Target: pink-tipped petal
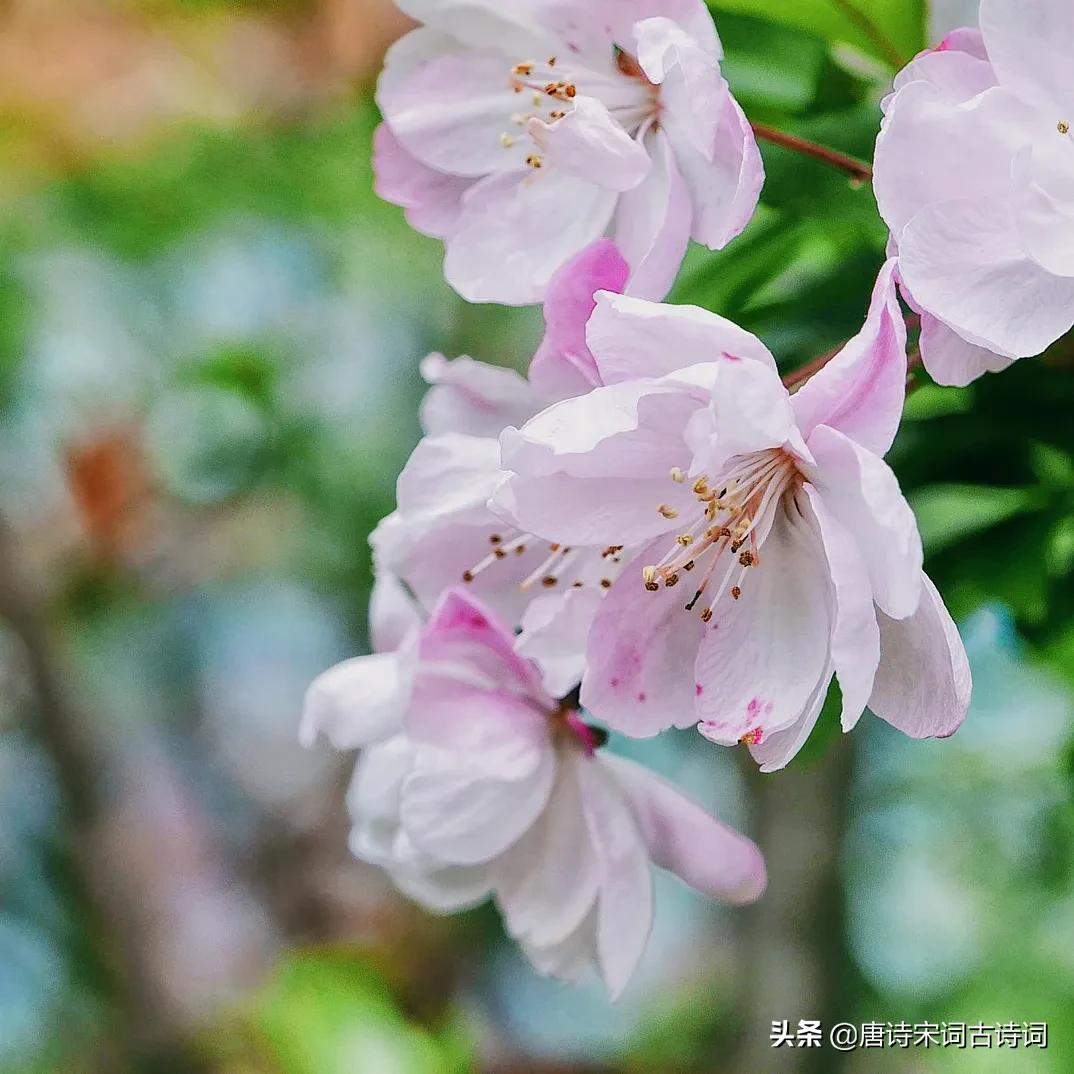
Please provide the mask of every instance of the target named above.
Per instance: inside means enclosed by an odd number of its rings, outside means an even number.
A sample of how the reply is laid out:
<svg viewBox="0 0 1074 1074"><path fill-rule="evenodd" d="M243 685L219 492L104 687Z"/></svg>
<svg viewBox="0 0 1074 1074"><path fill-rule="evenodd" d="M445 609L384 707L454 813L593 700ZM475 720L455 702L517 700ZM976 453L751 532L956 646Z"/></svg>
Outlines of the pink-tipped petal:
<svg viewBox="0 0 1074 1074"><path fill-rule="evenodd" d="M745 904L755 901L763 894L766 884L766 869L762 853L751 840L720 823L700 806L671 785L641 766L610 754L599 758L611 771L622 788L633 811L653 863L677 875L688 885L708 897L735 904Z"/></svg>

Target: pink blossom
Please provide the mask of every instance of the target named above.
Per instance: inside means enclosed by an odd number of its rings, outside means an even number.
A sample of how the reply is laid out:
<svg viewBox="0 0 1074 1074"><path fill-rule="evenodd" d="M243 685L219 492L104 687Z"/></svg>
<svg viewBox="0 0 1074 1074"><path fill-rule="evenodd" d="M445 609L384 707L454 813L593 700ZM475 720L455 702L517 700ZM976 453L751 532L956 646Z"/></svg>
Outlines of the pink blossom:
<svg viewBox="0 0 1074 1074"><path fill-rule="evenodd" d="M764 173L751 128L720 73L721 46L702 0L530 0L501 4L486 0L399 0L399 7L423 24L390 49L376 95L386 121L375 136L377 193L404 208L413 227L445 241L448 282L468 300L529 305L542 299L555 272L573 255L601 236L613 236L631 267L630 292L660 298L670 289L690 239L720 249L744 228L756 206Z"/></svg>
<svg viewBox="0 0 1074 1074"><path fill-rule="evenodd" d="M1038 354L1069 330L1074 322L1074 73L1068 49L1074 38L1074 6L1067 0L981 0L981 30L955 30L936 49L919 56L897 77L875 153L875 190L881 213L889 226L906 299L922 312L922 355L929 372L942 384L965 384L985 372L1003 369L1016 359Z"/></svg>
<svg viewBox="0 0 1074 1074"><path fill-rule="evenodd" d="M498 437L504 428L521 424L555 400L585 393L600 382L584 331L599 289L620 289L629 270L613 244L603 239L576 256L553 278L545 306L546 334L526 379L515 372L462 358L450 362L436 354L426 359L421 369L432 386L421 407L425 434L398 479L396 511L380 523L372 538L378 573L403 578L425 608L430 609L445 589L462 581L512 624L520 624L519 649L542 664L550 691L563 696L580 680L586 635L600 598L620 570L622 550L581 550L508 526L488 509L488 501L502 477Z"/></svg>
<svg viewBox="0 0 1074 1074"><path fill-rule="evenodd" d="M594 715L627 734L645 736L697 722L704 736L723 744L747 743L766 771L783 766L795 755L815 724L834 674L842 685L844 730L852 728L866 707L913 737L950 735L959 726L968 705L969 671L958 635L932 584L923 576L921 544L915 521L883 456L895 438L906 390L905 328L894 289L894 265L889 261L878 280L865 326L842 352L792 396L784 388L770 355L758 339L710 314L601 293L587 336L604 385L578 399L564 400L502 437L505 468L513 474L497 491L494 507L516 525L536 533L555 531L575 545L619 544L642 547L601 604L589 635L581 702Z"/></svg>
<svg viewBox="0 0 1074 1074"><path fill-rule="evenodd" d="M307 740L323 729L336 744L364 747L348 799L354 822L351 844L355 855L386 868L401 890L434 911L449 912L494 897L508 929L540 971L573 980L591 965L598 969L614 997L624 988L647 942L652 912L651 861L710 897L741 904L758 898L765 885L764 863L754 843L718 823L698 806L642 767L599 750L600 736L544 690L537 668L515 652L511 630L460 588L446 593L425 624L407 635L409 658L377 685L385 667L379 654L354 660L328 672L310 688L304 719ZM369 693L398 699L394 728L368 709ZM406 666L405 687L399 690L399 667Z"/></svg>

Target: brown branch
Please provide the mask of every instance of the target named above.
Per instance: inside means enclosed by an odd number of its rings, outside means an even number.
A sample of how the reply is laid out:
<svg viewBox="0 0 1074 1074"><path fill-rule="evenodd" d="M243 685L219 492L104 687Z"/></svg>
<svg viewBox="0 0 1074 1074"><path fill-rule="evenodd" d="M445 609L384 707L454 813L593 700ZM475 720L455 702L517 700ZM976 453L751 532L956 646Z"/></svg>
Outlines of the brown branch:
<svg viewBox="0 0 1074 1074"><path fill-rule="evenodd" d="M750 122L756 137L789 150L815 159L847 174L855 184L872 182L873 172L871 165L852 156L759 122Z"/></svg>
<svg viewBox="0 0 1074 1074"><path fill-rule="evenodd" d="M848 20L854 24L878 49L897 71L902 69L907 62L896 45L866 12L862 10L851 0L831 0L834 6L838 7Z"/></svg>

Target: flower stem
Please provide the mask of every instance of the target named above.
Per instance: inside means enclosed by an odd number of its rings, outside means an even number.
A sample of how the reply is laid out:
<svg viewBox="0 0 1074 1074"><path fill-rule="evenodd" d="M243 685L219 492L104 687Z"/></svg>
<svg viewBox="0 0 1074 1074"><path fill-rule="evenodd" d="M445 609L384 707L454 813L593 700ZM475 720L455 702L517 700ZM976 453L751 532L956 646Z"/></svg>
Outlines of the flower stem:
<svg viewBox="0 0 1074 1074"><path fill-rule="evenodd" d="M849 155L797 136L757 122L750 123L757 138L818 160L846 173L856 183L872 182L873 174L872 167L867 163Z"/></svg>

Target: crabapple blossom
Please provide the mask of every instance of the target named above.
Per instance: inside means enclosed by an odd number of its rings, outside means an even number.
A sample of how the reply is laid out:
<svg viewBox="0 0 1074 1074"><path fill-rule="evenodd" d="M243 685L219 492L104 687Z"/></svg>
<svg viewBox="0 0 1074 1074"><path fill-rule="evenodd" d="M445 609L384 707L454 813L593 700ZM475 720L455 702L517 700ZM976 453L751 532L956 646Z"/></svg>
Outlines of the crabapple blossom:
<svg viewBox="0 0 1074 1074"><path fill-rule="evenodd" d="M590 631L581 697L585 708L617 730L640 737L696 722L704 735L719 744L747 743L766 771L788 764L813 729L834 674L843 690L842 726L852 729L866 706L912 737L947 736L957 729L968 706L969 670L956 629L923 568L917 524L884 457L901 418L907 371L905 326L895 293L893 262L887 263L877 282L865 326L837 356L792 396L782 384L770 354L756 338L700 310L659 305L618 295L599 294L587 337L604 385L579 398L561 401L502 437L504 467L511 473L496 492L494 508L527 532L556 532L574 545L640 547L600 606Z"/></svg>
<svg viewBox="0 0 1074 1074"><path fill-rule="evenodd" d="M348 797L354 823L351 845L356 856L385 868L401 890L434 911L450 912L494 897L508 929L540 971L570 980L596 966L613 996L622 991L646 946L652 915L651 862L674 872L704 895L738 904L757 899L765 886L765 866L757 848L644 768L599 750L603 736L544 690L538 668L515 651L512 630L462 588L446 592L425 623L389 629L401 648L387 664L383 652L349 661L326 673L309 690L302 730L307 743L323 730L337 747L364 747Z"/></svg>
<svg viewBox="0 0 1074 1074"><path fill-rule="evenodd" d="M549 690L564 695L580 681L586 634L600 598L620 569L622 549L583 550L543 540L508 525L488 510L488 501L502 476L498 438L504 427L520 424L557 399L586 393L600 382L585 340L585 327L595 304L594 293L602 289L620 290L629 270L612 242L602 239L575 257L554 277L545 306L546 334L526 376L461 357L450 363L437 354L426 359L421 369L432 386L421 407L425 433L398 480L396 511L381 522L372 538L378 572L402 577L426 609L431 608L445 589L463 580L511 624L522 624L519 650L541 661Z"/></svg>
<svg viewBox="0 0 1074 1074"><path fill-rule="evenodd" d="M890 229L906 299L922 313L921 355L929 372L941 384L965 384L985 372L1001 370L1017 359L1040 353L1074 326L1074 70L1068 50L1074 38L1074 6L1067 0L981 0L979 29L956 30L935 49L920 55L897 77L893 94L888 98L875 158L875 190L880 210Z"/></svg>
<svg viewBox="0 0 1074 1074"><path fill-rule="evenodd" d="M400 8L423 24L390 49L376 95L385 120L375 139L376 185L380 196L404 207L413 227L446 242L445 278L465 299L525 305L542 300L553 275L571 256L605 234L615 238L631 267L630 292L658 299L669 291L691 238L716 250L740 233L754 212L763 180L763 168L751 128L720 73L721 45L702 0L511 0L398 0Z"/></svg>

